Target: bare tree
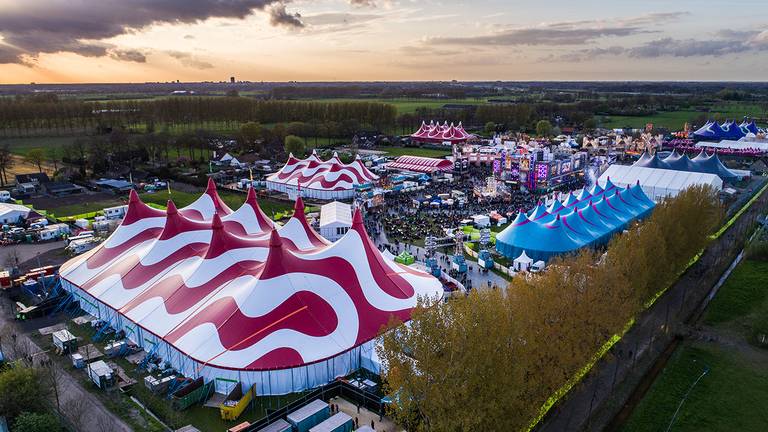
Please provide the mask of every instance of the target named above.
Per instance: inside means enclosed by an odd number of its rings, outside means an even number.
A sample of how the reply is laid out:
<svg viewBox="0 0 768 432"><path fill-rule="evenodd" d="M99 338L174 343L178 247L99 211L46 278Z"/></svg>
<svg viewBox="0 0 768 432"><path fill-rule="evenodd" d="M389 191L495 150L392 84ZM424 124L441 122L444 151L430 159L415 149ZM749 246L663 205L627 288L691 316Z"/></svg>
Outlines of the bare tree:
<svg viewBox="0 0 768 432"><path fill-rule="evenodd" d="M7 170L13 167L15 161L12 154L11 155L9 144L5 142L0 149L0 186L4 186L8 182L7 177Z"/></svg>

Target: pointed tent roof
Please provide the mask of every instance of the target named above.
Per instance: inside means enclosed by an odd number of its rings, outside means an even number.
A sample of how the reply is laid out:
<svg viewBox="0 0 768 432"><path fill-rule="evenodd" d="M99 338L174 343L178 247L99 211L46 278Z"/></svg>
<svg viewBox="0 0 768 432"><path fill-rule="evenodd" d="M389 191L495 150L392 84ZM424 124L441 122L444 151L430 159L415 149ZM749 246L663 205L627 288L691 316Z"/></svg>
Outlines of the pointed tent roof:
<svg viewBox="0 0 768 432"><path fill-rule="evenodd" d="M526 254L525 250L523 250L520 255L516 258L514 260L515 263L522 263L529 264L533 263L533 259L532 259Z"/></svg>
<svg viewBox="0 0 768 432"><path fill-rule="evenodd" d="M128 324L139 326L198 364L238 371L289 369L333 358L377 337L380 329L394 317L407 322L418 297L441 298L443 293L440 282L426 273L396 265L382 257L366 233L359 210L354 215L352 228L339 242L310 250L293 249L291 227L282 226L257 235L236 235L228 230L226 218L217 213L202 221L189 220L170 200L165 212L143 209L137 197L132 197L134 223L122 225L109 237L116 247L94 249L90 261L77 257L62 265L61 277L75 289L86 292L97 302L111 308ZM119 248L137 238L119 232L130 234L158 219L164 222L159 242L151 238L140 247ZM258 343L268 337L275 340L265 351ZM293 336L285 339L280 331L290 331ZM302 218L298 202L296 219ZM199 332L205 326L211 331Z"/></svg>
<svg viewBox="0 0 768 432"><path fill-rule="evenodd" d="M569 192L566 197L565 202L564 200L563 205L566 207L571 207L576 205L579 201L579 199L575 197L573 193Z"/></svg>

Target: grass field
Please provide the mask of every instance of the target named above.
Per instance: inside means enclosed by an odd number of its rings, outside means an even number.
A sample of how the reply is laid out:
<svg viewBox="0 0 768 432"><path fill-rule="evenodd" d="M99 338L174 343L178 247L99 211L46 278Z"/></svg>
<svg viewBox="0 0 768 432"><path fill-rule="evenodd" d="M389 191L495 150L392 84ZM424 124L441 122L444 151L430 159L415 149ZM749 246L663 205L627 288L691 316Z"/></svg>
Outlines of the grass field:
<svg viewBox="0 0 768 432"><path fill-rule="evenodd" d="M606 116L598 118L600 126L608 128L622 128L626 127L639 128L644 128L646 124L651 123L658 127L662 127L672 130L678 130L682 129L685 123L693 121L703 114L710 119L718 116L724 119L733 119L740 120L745 116L765 118L766 114L766 110L757 105L751 104L732 103L730 104L720 104L712 106L709 112L689 110L685 110L665 112L660 112L651 116Z"/></svg>
<svg viewBox="0 0 768 432"><path fill-rule="evenodd" d="M27 154L31 149L38 148L46 149L52 147L61 148L73 142L78 137L32 137L30 138L4 138L0 139L0 146L8 144L11 152L23 156Z"/></svg>
<svg viewBox="0 0 768 432"><path fill-rule="evenodd" d="M386 152L387 155L395 157L404 155L428 157L440 158L451 155L451 149L437 149L413 147L391 147L388 146L384 147L376 147L374 150Z"/></svg>
<svg viewBox="0 0 768 432"><path fill-rule="evenodd" d="M116 197L108 199L103 199L77 204L65 205L53 208L45 209L53 213L58 217L65 217L99 211L106 207L121 205L125 203L120 197ZM166 190L150 193L146 192L139 195L145 203L165 206L168 199L172 199L179 208L189 205L198 198L202 193L202 188L200 192L191 193L173 190L170 196ZM266 214L271 217L276 213L283 212L291 209L292 205L290 203L267 198L260 198L259 204ZM233 209L239 208L242 204L245 198L245 194L240 194L224 190L220 190L219 195L228 206Z"/></svg>
<svg viewBox="0 0 768 432"><path fill-rule="evenodd" d="M386 98L331 98L327 99L308 99L317 102L379 102L395 105L398 114L410 113L414 113L420 108L425 108L434 109L441 108L446 104L478 105L487 103L487 98L455 99L442 99L420 98L394 98L390 99Z"/></svg>
<svg viewBox="0 0 768 432"><path fill-rule="evenodd" d="M695 343L684 343L676 352L649 392L636 409L634 414L622 430L628 432L665 431L670 423L679 403L696 379L709 367L708 372L690 392L688 398L681 408L670 430L674 432L721 431L763 432L768 424L768 410L764 408L768 399L768 368L763 364L752 362L729 350L711 344Z"/></svg>
<svg viewBox="0 0 768 432"><path fill-rule="evenodd" d="M707 331L716 335L716 341L686 341L679 347L623 429L625 432L666 430L681 400L705 369L710 369L690 392L670 431L765 431L768 424L768 370L768 351L748 344L753 341L756 329L768 330L764 327L768 320L768 262L745 261L738 266L709 306L704 318Z"/></svg>

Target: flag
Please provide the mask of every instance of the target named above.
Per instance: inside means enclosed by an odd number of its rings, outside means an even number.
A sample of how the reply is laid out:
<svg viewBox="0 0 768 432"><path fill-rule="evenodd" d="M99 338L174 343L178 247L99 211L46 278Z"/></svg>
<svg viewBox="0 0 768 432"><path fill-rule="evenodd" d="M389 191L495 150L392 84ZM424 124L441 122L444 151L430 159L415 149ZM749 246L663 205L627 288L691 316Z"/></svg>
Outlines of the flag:
<svg viewBox="0 0 768 432"><path fill-rule="evenodd" d="M249 169L250 179L251 183L253 183L253 176L252 169L250 166ZM250 185L253 186L252 184Z"/></svg>

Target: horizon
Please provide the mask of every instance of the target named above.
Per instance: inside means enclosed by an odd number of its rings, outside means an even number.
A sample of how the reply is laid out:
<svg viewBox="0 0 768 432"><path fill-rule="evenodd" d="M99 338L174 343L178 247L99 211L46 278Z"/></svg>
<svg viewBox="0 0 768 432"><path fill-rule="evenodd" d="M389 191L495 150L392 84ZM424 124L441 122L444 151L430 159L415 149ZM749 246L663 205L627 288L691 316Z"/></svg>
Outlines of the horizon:
<svg viewBox="0 0 768 432"><path fill-rule="evenodd" d="M296 1L281 0L246 0L189 4L175 0L138 0L128 5L115 0L69 2L62 0L33 0L20 6L11 0L0 0L0 84L75 84L195 82L220 82L232 76L241 81L260 82L495 82L761 82L768 73L768 63L762 58L768 51L768 36L762 16L768 11L768 4L751 0L680 0L672 6L659 0L641 3L619 0L607 8L597 0L583 1L575 12L566 0L554 0L545 7L528 0L511 5L500 0L487 0L464 6L457 1L351 0Z"/></svg>

